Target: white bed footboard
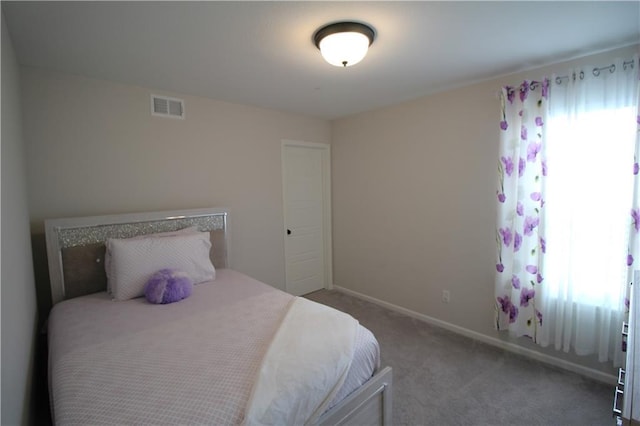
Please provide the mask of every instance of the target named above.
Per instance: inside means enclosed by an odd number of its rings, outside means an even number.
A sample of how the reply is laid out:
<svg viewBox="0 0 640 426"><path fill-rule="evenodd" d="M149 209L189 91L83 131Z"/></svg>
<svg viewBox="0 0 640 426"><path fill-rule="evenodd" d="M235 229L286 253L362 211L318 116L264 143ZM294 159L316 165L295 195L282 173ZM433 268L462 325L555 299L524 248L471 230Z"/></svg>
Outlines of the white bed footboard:
<svg viewBox="0 0 640 426"><path fill-rule="evenodd" d="M392 419L392 368L386 367L375 375L367 382L353 393L327 412L319 419L318 424L324 426L351 425L356 426L391 425Z"/></svg>

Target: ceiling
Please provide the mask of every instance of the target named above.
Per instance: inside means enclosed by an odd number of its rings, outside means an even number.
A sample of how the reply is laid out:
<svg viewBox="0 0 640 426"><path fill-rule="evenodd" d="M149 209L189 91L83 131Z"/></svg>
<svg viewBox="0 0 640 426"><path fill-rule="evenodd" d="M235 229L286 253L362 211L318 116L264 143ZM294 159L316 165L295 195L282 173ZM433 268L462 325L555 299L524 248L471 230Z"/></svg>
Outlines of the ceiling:
<svg viewBox="0 0 640 426"><path fill-rule="evenodd" d="M2 7L20 65L39 67L162 90L275 109L326 119L332 119L404 101L465 84L599 51L640 42L640 1L537 2L514 1L508 2L397 2L306 2L18 2L2 1ZM355 20L371 24L378 34L366 58L354 67L338 68L325 63L312 41L313 32L325 24L340 20Z"/></svg>

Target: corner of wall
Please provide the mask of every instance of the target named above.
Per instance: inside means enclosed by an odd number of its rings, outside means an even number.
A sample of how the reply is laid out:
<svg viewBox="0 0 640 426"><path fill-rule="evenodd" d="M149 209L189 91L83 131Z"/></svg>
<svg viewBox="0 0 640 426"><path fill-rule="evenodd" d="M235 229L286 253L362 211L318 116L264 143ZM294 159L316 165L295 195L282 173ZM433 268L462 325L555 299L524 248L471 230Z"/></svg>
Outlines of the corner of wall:
<svg viewBox="0 0 640 426"><path fill-rule="evenodd" d="M0 150L1 198L2 211L1 220L2 231L0 256L4 267L0 270L1 280L2 367L0 380L2 389L1 424L32 424L35 420L33 400L37 386L34 382L34 362L36 354L37 326L37 314L32 254L29 227L29 213L27 197L25 150L22 132L22 121L19 67L5 19L4 11L2 11L1 22L2 59L1 63L2 121Z"/></svg>

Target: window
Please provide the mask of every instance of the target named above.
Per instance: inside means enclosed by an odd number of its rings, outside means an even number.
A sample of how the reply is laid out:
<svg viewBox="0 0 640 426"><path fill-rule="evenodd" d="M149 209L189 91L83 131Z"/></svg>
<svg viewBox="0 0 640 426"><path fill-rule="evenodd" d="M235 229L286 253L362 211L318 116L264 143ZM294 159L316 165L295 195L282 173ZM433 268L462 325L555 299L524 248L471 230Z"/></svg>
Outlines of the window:
<svg viewBox="0 0 640 426"><path fill-rule="evenodd" d="M583 112L572 117L566 114L550 114L546 131L546 148L548 172L545 184L546 204L545 220L547 249L544 266L548 296L587 305L601 306L619 311L627 276L626 257L628 252L630 207L633 199L633 169L635 145L635 108L627 107Z"/></svg>
<svg viewBox="0 0 640 426"><path fill-rule="evenodd" d="M495 295L496 299L496 327L519 336L528 336L542 346L554 345L556 349L581 355L596 354L600 361L612 360L615 366L621 363L620 329L625 313L625 299L633 270L640 269L640 185L638 177L639 130L640 120L638 109L640 93L638 78L638 56L631 60L618 60L606 67L577 69L549 80L527 81L516 87L503 87L498 168L496 243L497 247Z"/></svg>

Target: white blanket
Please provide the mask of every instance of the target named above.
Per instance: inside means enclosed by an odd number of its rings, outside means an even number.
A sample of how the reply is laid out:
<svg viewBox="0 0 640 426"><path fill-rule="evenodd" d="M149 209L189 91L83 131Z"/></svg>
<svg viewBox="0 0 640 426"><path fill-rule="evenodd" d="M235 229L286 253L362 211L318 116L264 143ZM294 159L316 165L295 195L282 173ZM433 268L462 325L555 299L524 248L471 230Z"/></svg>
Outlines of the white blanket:
<svg viewBox="0 0 640 426"><path fill-rule="evenodd" d="M271 425L294 425L313 424L325 410L345 380L353 357L358 321L349 315L323 305L301 298L296 298L292 303L264 358L248 404L244 422L246 426Z"/></svg>

